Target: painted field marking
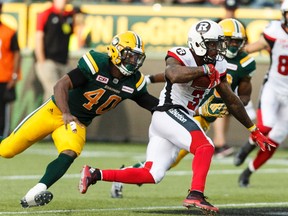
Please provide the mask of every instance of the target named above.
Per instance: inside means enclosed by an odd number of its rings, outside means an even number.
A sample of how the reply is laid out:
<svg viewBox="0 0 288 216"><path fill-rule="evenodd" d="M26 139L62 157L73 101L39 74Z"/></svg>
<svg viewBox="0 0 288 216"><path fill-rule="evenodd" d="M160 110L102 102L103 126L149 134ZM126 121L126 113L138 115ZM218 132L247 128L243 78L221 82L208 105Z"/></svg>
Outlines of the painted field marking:
<svg viewBox="0 0 288 216"><path fill-rule="evenodd" d="M28 211L16 212L0 212L0 215L29 215L27 214L33 215L37 214L58 213L69 213L90 212L94 212L115 211L128 211L147 210L168 209L182 209L185 207L181 206L156 206L152 207L143 207L123 208L114 208L94 209L80 209L60 210L62 209L56 210L51 210L27 212ZM259 207L266 206L264 207L270 206L274 206L272 207L279 206L287 206L288 202L278 202L274 203L252 203L228 204L216 205L219 207Z"/></svg>

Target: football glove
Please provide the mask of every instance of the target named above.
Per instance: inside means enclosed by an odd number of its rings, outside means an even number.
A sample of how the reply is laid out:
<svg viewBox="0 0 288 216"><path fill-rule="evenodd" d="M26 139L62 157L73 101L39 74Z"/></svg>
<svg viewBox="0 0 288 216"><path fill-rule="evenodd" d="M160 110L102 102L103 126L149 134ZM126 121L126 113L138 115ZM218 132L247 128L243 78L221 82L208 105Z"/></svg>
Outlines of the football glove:
<svg viewBox="0 0 288 216"><path fill-rule="evenodd" d="M228 110L225 104L223 103L211 103L214 98L214 95L212 95L199 107L198 112L199 110L199 115L206 117L212 117L221 118L228 114L229 114Z"/></svg>
<svg viewBox="0 0 288 216"><path fill-rule="evenodd" d="M258 145L262 151L266 151L266 150L270 151L271 150L271 146L274 147L276 147L276 145L270 141L267 137L262 134L258 128L255 128L255 130L251 132L251 136L252 140L256 143L257 147Z"/></svg>
<svg viewBox="0 0 288 216"><path fill-rule="evenodd" d="M210 81L210 83L208 87L210 89L216 86L221 82L220 79L220 75L219 73L215 68L213 64L205 64L202 66L203 68L204 75L205 74L209 77Z"/></svg>

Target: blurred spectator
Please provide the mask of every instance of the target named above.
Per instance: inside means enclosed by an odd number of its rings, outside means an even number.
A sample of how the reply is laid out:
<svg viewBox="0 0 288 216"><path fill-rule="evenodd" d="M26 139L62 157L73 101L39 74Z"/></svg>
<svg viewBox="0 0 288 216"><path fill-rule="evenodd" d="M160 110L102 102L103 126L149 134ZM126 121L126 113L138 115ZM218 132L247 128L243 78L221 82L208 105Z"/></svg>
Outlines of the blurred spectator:
<svg viewBox="0 0 288 216"><path fill-rule="evenodd" d="M52 6L43 12L38 15L37 19L36 40L35 51L36 59L36 63L35 67L38 78L41 83L44 90L44 94L43 99L46 100L53 94L53 87L56 83L65 73L69 71L68 60L68 53L69 43L70 37L73 31L73 19L74 11L69 11L65 10L65 6L68 0L53 0Z"/></svg>
<svg viewBox="0 0 288 216"><path fill-rule="evenodd" d="M75 13L76 12L74 16L73 33L70 38L69 50L72 51L78 50L82 48L89 47L89 46L91 42L91 30L86 28L85 25L85 13L81 12L82 11L78 8L74 8Z"/></svg>
<svg viewBox="0 0 288 216"><path fill-rule="evenodd" d="M172 3L175 4L204 4L208 1L204 0L173 0Z"/></svg>
<svg viewBox="0 0 288 216"><path fill-rule="evenodd" d="M16 99L16 95L15 88L20 70L20 51L18 43L17 34L16 30L12 29L3 23L2 23L0 18L0 136L7 136L9 131L10 125L10 113L9 115L10 108L9 104ZM2 13L2 7L3 3L0 1L0 16Z"/></svg>
<svg viewBox="0 0 288 216"><path fill-rule="evenodd" d="M240 5L244 5L246 6L250 5L255 1L253 0L209 0L211 4L216 5L223 5L225 8L225 16L222 18L235 18L235 12Z"/></svg>

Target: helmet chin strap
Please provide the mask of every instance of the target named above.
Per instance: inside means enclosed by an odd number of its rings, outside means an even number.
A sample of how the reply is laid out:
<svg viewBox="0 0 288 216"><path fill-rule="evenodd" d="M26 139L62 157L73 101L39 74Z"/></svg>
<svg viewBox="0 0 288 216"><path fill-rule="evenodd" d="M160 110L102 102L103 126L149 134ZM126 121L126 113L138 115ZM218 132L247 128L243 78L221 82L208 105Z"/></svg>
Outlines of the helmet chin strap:
<svg viewBox="0 0 288 216"><path fill-rule="evenodd" d="M131 71L128 71L122 63L120 65L116 65L116 66L124 76L129 76L133 74L135 72Z"/></svg>

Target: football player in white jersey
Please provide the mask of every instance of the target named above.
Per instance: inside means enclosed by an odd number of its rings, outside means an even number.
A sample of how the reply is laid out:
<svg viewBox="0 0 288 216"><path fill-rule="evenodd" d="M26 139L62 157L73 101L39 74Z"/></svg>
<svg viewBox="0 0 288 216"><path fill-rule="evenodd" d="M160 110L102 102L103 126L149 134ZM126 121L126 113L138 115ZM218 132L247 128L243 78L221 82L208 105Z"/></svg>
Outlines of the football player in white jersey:
<svg viewBox="0 0 288 216"><path fill-rule="evenodd" d="M143 168L131 168L112 170L102 170L85 165L82 170L79 185L79 190L83 195L87 191L89 186L99 181L120 182L131 184L142 184L146 183L155 184L159 183L164 177L166 172L175 160L180 149L185 149L194 155L191 165L193 173L192 181L190 187L190 191L183 203L185 207L189 208L193 206L200 208L207 214L212 214L216 213L220 210L208 202L204 194L206 180L214 150L214 146L211 140L205 133L199 124L193 117L194 113L202 99L210 90L215 87L227 106L231 114L250 131L255 140L263 151L267 150L272 143L261 133L248 116L242 103L238 97L233 93L226 79L226 69L227 63L224 57L226 49L226 45L222 28L216 22L209 20L203 20L194 24L190 29L188 35L188 47L176 47L169 50L165 59L166 63L165 73L166 81L164 88L161 92L158 105L153 113L149 131L149 142L147 148L146 161ZM201 77L202 82L198 82ZM198 87L200 83L203 87Z"/></svg>
<svg viewBox="0 0 288 216"><path fill-rule="evenodd" d="M255 159L249 163L249 166L243 171L238 180L239 186L244 187L249 186L249 181L252 173L259 169L264 163L270 159L280 144L284 141L287 136L288 130L288 90L287 86L288 80L288 0L285 0L282 4L281 8L282 16L282 20L276 21L271 21L262 34L257 42L246 45L245 50L250 53L265 49L269 50L271 58L269 70L264 79L261 90L259 99L260 99L257 111L257 126L262 133L267 136L270 141L273 142L276 147L266 152L259 151ZM242 146L235 156L234 163L236 166L240 166L244 161L248 155L255 147L253 140L249 139L247 143Z"/></svg>

